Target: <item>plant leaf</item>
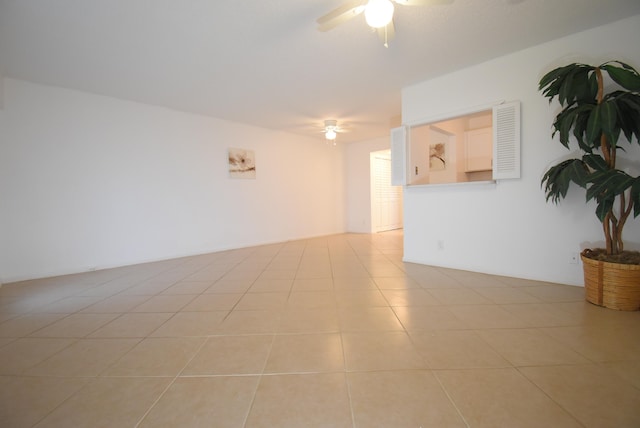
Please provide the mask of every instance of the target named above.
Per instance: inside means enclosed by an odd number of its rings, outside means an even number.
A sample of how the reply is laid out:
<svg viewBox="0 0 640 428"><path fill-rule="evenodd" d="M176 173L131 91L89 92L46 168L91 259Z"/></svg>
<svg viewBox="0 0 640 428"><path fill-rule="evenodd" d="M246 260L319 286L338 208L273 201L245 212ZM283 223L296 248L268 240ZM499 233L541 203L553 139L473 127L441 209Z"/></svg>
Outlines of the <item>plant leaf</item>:
<svg viewBox="0 0 640 428"><path fill-rule="evenodd" d="M591 153L594 147L599 147L599 145L592 142L586 141L586 132L588 121L591 111L595 107L595 103L591 104L582 105L577 108L577 115L574 126L573 130L573 134L581 149L587 153Z"/></svg>
<svg viewBox="0 0 640 428"><path fill-rule="evenodd" d="M585 164L593 171L605 171L608 169L608 165L602 156L595 154L586 154L582 159Z"/></svg>
<svg viewBox="0 0 640 428"><path fill-rule="evenodd" d="M595 199L599 201L602 199L614 198L623 193L634 184L634 179L623 171L612 169L601 171L597 171L591 174L588 179L590 185L587 190L587 200Z"/></svg>
<svg viewBox="0 0 640 428"><path fill-rule="evenodd" d="M604 222L607 214L612 210L615 201L614 198L604 198L599 200L597 204L596 211L596 215L598 219L602 222Z"/></svg>
<svg viewBox="0 0 640 428"><path fill-rule="evenodd" d="M621 194L633 184L633 179L625 173L621 171L613 169L595 172L589 178L590 185L586 192L587 201L593 199L597 200L596 215L602 223L605 219L606 215L612 210L617 196Z"/></svg>
<svg viewBox="0 0 640 428"><path fill-rule="evenodd" d="M569 148L569 133L577 116L577 112L575 107L567 107L557 115L554 125L555 130L553 134L554 137L556 132L560 132L559 133L560 142L567 148Z"/></svg>
<svg viewBox="0 0 640 428"><path fill-rule="evenodd" d="M630 196L634 209L634 217L638 217L640 214L640 177L636 177L631 187L631 191Z"/></svg>
<svg viewBox="0 0 640 428"><path fill-rule="evenodd" d="M557 116L553 125L554 129L552 136L559 132L560 136L560 141L565 147L569 148L570 136L571 129L573 129L573 135L578 142L582 150L589 152L592 150L593 144L585 139L587 125L591 112L595 108L595 104L587 104L578 106L571 104L563 109Z"/></svg>
<svg viewBox="0 0 640 428"><path fill-rule="evenodd" d="M616 104L619 124L626 139L631 143L635 134L636 142L640 142L640 95L636 94L625 93L616 98Z"/></svg>
<svg viewBox="0 0 640 428"><path fill-rule="evenodd" d="M573 182L584 188L588 180L589 170L582 160L578 159L569 159L558 164L550 168L544 175L541 181L545 191L547 201L551 200L552 202L557 203L561 198L565 198L571 183Z"/></svg>
<svg viewBox="0 0 640 428"><path fill-rule="evenodd" d="M557 95L561 106L571 103L577 99L584 99L595 98L597 91L597 83L592 77L595 67L583 64L575 63L553 69L542 77L539 83L538 88L551 103Z"/></svg>
<svg viewBox="0 0 640 428"><path fill-rule="evenodd" d="M606 136L609 143L614 147L616 146L620 130L617 124L617 110L615 100L606 100L598 106L601 112L600 118L601 120L601 127L602 131Z"/></svg>
<svg viewBox="0 0 640 428"><path fill-rule="evenodd" d="M596 105L590 113L589 118L587 124L586 135L585 137L588 143L593 144L597 144L595 140L598 140L602 132L602 110L601 105Z"/></svg>
<svg viewBox="0 0 640 428"><path fill-rule="evenodd" d="M579 102L586 102L595 101L597 94L597 82L595 78L595 73L592 73L590 69L584 68L574 75L573 82L574 99L570 101L575 100ZM593 79L589 78L593 75Z"/></svg>
<svg viewBox="0 0 640 428"><path fill-rule="evenodd" d="M602 64L601 69L606 70L609 75L614 81L627 90L636 91L640 90L640 76L636 70L626 64L615 61L622 66L622 67L611 65L613 62Z"/></svg>
<svg viewBox="0 0 640 428"><path fill-rule="evenodd" d="M549 98L550 103L558 93L562 83L564 74L565 74L576 66L576 64L569 64L569 65L557 68L552 70L543 76L539 83L539 90L542 91L544 96Z"/></svg>

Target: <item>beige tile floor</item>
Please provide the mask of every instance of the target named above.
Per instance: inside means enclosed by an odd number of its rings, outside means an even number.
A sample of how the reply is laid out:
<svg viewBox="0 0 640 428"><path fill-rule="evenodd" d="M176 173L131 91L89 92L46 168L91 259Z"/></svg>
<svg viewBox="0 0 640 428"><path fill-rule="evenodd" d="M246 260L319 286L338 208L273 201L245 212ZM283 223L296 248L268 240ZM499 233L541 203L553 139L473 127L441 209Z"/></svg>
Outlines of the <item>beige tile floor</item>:
<svg viewBox="0 0 640 428"><path fill-rule="evenodd" d="M640 313L615 312L585 303L582 288L402 263L402 231L373 235L346 234L236 250L101 271L4 285L0 290L0 426L9 427L446 427L640 427Z"/></svg>

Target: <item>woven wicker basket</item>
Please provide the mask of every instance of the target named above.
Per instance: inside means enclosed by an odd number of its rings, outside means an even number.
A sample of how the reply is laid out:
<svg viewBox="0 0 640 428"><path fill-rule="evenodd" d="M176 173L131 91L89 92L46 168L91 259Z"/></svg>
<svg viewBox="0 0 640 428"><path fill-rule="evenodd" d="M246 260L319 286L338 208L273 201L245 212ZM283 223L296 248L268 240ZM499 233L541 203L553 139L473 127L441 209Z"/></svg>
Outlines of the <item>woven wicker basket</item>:
<svg viewBox="0 0 640 428"><path fill-rule="evenodd" d="M608 308L625 311L633 311L640 310L640 265L623 264L606 262L591 259L585 256L586 249L581 255L583 263L586 294L586 300L594 304Z"/></svg>

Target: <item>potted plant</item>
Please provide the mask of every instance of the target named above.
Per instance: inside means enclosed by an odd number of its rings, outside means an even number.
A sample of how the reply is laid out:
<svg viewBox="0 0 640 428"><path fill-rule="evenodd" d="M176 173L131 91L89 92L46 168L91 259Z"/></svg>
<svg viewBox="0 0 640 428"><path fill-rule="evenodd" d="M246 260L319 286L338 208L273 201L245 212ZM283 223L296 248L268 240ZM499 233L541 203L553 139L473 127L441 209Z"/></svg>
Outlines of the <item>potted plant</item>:
<svg viewBox="0 0 640 428"><path fill-rule="evenodd" d="M552 138L557 134L562 145L570 150L570 140L576 140L579 149L578 157L564 160L548 169L542 179L547 201L557 202L565 197L572 182L585 189L587 202L593 200L596 204L596 216L602 222L606 249L586 249L581 253L584 269L587 301L606 307L622 310L640 310L640 251L624 251L623 229L630 217L637 217L640 213L640 177L632 175L628 162L627 169L619 167L625 160L626 148L640 143L640 76L634 68L620 61L611 61L597 66L575 63L554 69L545 75L539 82L539 89L550 103L557 97L561 110L554 119ZM605 88L605 77L613 88Z"/></svg>

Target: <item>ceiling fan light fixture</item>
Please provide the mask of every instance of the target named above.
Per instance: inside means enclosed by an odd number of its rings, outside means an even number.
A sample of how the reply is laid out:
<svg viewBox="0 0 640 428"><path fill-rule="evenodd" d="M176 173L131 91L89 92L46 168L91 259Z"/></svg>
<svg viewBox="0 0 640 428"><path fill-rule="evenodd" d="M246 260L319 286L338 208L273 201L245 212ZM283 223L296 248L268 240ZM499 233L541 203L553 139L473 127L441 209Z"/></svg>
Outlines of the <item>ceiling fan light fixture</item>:
<svg viewBox="0 0 640 428"><path fill-rule="evenodd" d="M337 135L336 131L338 127L337 126L337 121L335 120L325 120L324 123L325 127L324 130L325 134L325 138L330 141L334 141L336 139Z"/></svg>
<svg viewBox="0 0 640 428"><path fill-rule="evenodd" d="M394 7L390 0L369 0L364 10L365 20L370 27L376 28L380 28L384 27L390 23L393 17Z"/></svg>
<svg viewBox="0 0 640 428"><path fill-rule="evenodd" d="M325 132L325 138L328 140L335 140L337 135L334 129L327 129Z"/></svg>

